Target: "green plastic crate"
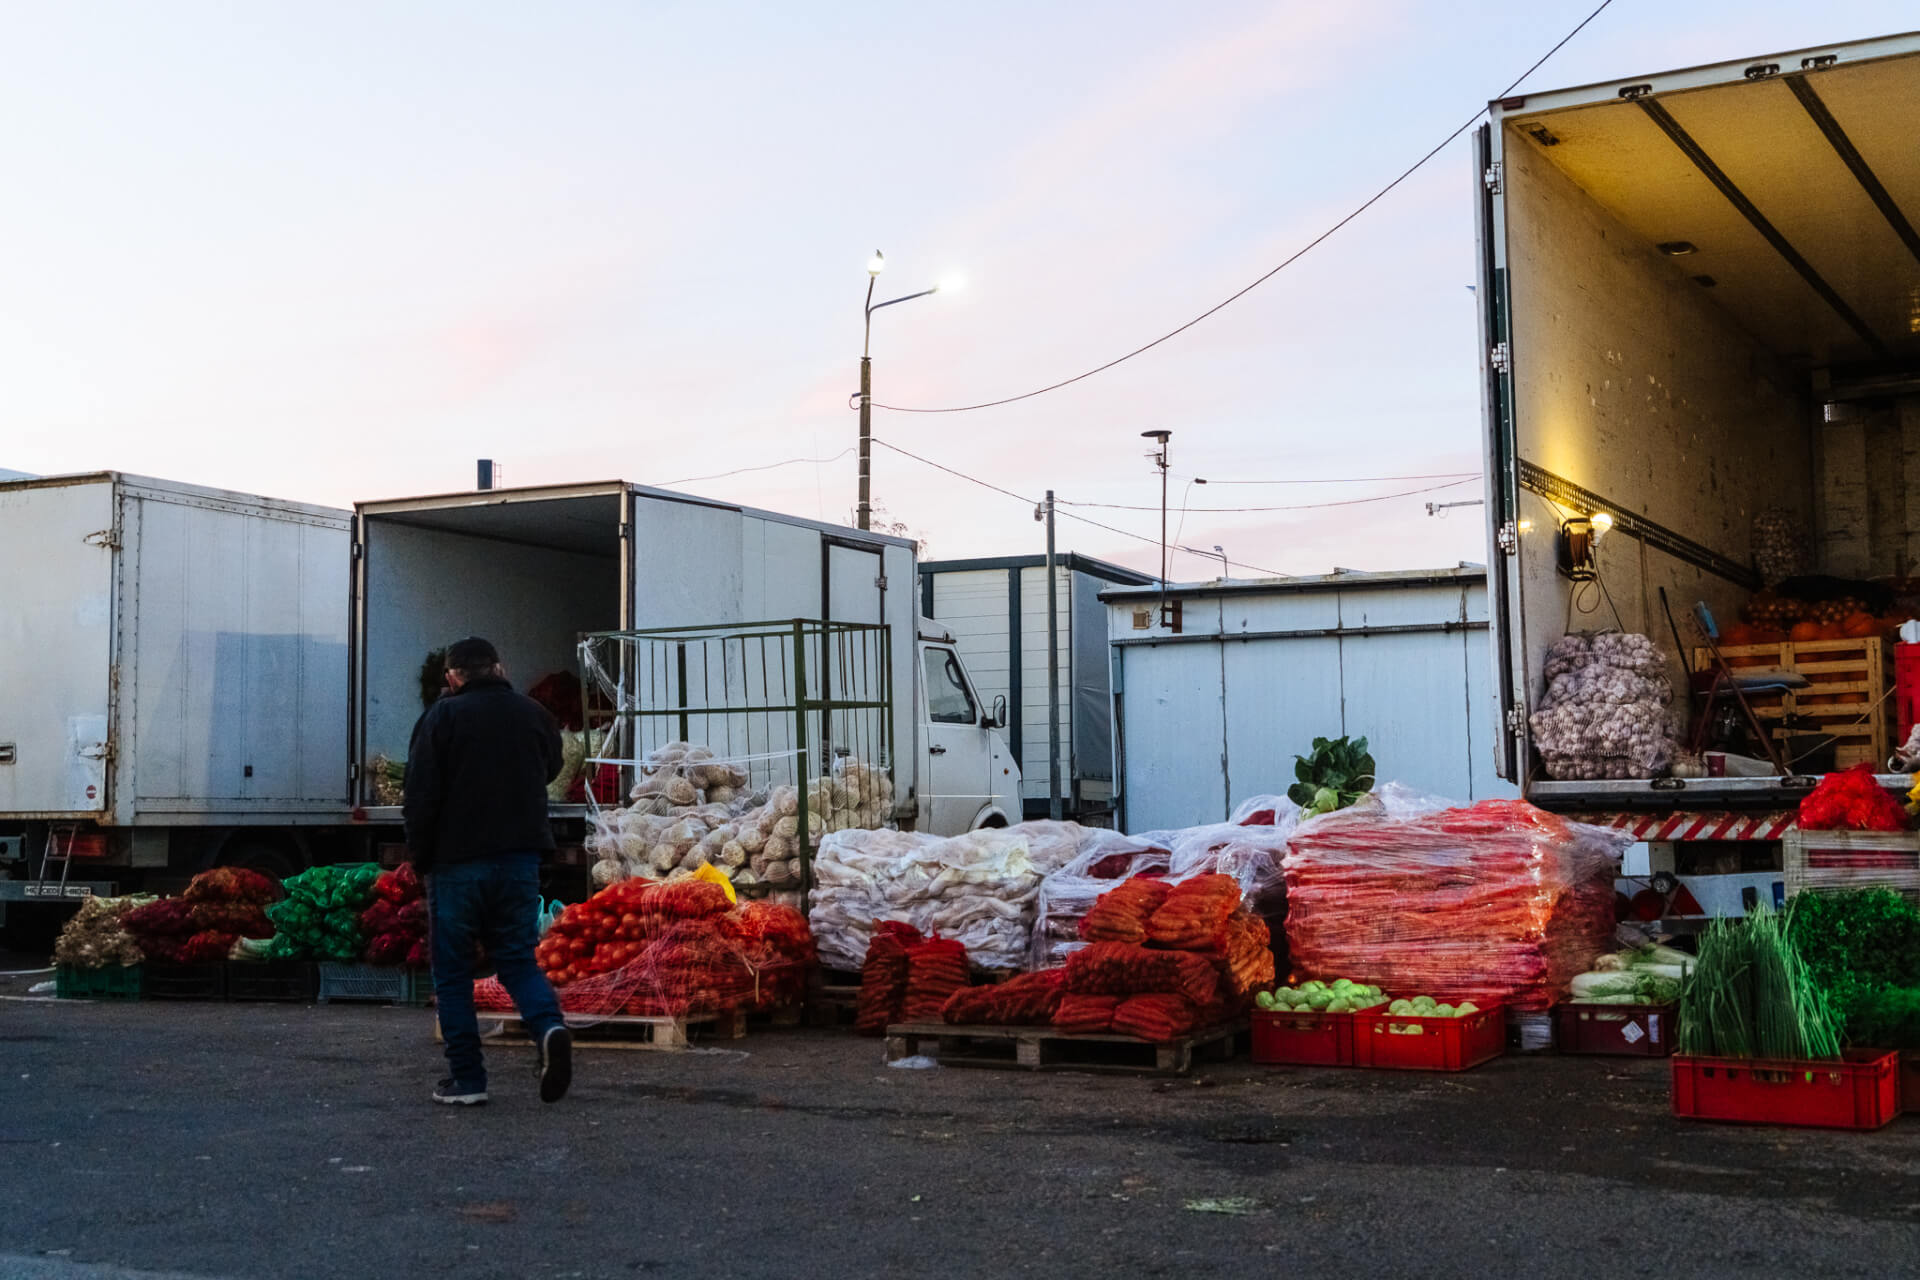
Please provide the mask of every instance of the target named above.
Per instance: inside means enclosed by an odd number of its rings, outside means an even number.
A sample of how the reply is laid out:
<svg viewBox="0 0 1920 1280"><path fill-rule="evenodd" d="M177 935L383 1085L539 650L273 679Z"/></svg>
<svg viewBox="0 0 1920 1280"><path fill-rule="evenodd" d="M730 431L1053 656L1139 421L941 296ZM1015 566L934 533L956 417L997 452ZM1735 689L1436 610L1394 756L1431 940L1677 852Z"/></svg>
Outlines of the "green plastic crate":
<svg viewBox="0 0 1920 1280"><path fill-rule="evenodd" d="M138 1000L142 998L144 969L141 965L123 966L114 965L96 970L63 965L56 968L56 996L62 999Z"/></svg>
<svg viewBox="0 0 1920 1280"><path fill-rule="evenodd" d="M429 1003L434 990L429 970L322 961L318 965L318 1002L361 1001L423 1006Z"/></svg>

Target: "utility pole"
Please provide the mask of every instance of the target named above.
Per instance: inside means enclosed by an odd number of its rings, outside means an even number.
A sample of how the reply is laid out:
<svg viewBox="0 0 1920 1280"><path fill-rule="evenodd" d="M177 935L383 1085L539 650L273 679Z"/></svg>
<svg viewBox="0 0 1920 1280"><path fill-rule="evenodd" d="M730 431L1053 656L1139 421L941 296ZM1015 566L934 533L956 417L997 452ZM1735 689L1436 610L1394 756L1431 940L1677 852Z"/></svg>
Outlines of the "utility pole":
<svg viewBox="0 0 1920 1280"><path fill-rule="evenodd" d="M1049 488L1045 502L1047 598L1049 745L1049 817L1057 821L1063 817L1060 740L1060 702L1058 636L1058 585L1055 543L1055 493Z"/></svg>
<svg viewBox="0 0 1920 1280"><path fill-rule="evenodd" d="M1154 440L1158 446L1156 452L1150 455L1160 472L1162 483L1161 507L1160 570L1161 602L1160 611L1162 624L1177 630L1167 599L1169 569L1167 535L1169 450L1170 430L1156 429L1140 433L1143 437Z"/></svg>

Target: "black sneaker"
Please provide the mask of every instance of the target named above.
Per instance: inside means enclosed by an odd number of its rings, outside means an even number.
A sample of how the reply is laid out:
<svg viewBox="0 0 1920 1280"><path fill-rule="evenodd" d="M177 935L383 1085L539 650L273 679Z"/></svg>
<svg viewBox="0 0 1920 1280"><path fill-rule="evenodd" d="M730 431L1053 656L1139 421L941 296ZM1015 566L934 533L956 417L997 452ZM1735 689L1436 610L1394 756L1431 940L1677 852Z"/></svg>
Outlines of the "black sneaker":
<svg viewBox="0 0 1920 1280"><path fill-rule="evenodd" d="M550 1103L560 1100L568 1090L571 1081L572 1069L571 1055L572 1043L570 1031L563 1025L550 1028L540 1040L537 1071L540 1097L543 1102Z"/></svg>
<svg viewBox="0 0 1920 1280"><path fill-rule="evenodd" d="M468 1106L485 1104L489 1099L485 1087L461 1086L452 1077L441 1081L434 1090L433 1099L438 1104Z"/></svg>

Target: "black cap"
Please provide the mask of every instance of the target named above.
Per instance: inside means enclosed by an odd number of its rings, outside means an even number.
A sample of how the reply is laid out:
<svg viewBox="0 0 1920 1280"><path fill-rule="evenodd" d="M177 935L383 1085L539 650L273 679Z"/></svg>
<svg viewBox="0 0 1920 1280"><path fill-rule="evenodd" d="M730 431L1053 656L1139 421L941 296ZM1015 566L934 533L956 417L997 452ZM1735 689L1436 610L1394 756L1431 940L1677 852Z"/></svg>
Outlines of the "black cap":
<svg viewBox="0 0 1920 1280"><path fill-rule="evenodd" d="M478 637L468 637L451 643L446 650L445 662L448 669L466 672L486 669L498 664L500 660L497 650L489 641Z"/></svg>

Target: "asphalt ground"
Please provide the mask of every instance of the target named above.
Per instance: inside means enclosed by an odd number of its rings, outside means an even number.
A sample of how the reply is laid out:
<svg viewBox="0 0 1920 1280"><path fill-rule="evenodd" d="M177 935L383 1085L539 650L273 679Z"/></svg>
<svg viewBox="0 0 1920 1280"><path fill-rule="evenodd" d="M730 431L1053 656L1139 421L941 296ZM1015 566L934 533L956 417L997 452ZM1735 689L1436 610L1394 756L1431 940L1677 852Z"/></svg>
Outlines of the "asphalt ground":
<svg viewBox="0 0 1920 1280"><path fill-rule="evenodd" d="M19 998L32 978L0 978L0 1277L58 1280L105 1277L1156 1276L1904 1276L1920 1271L1920 1117L1865 1134L1688 1123L1670 1117L1666 1064L1652 1060L1510 1056L1457 1076L1210 1065L1183 1079L885 1067L880 1044L839 1031L769 1030L687 1054L580 1049L574 1092L558 1106L537 1101L529 1049L492 1051L492 1103L472 1110L432 1106L427 1096L441 1069L429 1011L377 1007L31 1001Z"/></svg>

